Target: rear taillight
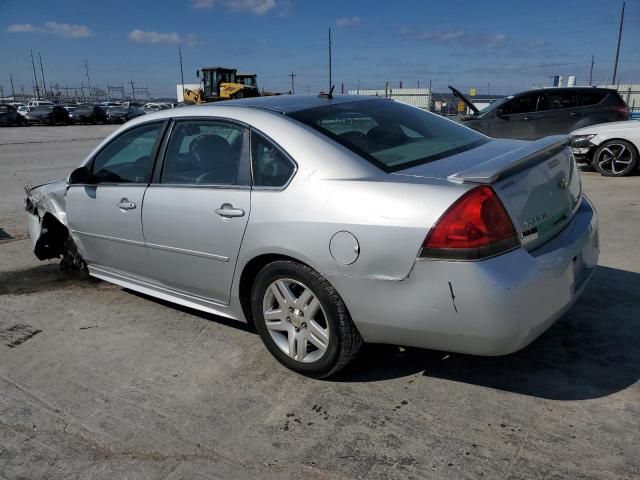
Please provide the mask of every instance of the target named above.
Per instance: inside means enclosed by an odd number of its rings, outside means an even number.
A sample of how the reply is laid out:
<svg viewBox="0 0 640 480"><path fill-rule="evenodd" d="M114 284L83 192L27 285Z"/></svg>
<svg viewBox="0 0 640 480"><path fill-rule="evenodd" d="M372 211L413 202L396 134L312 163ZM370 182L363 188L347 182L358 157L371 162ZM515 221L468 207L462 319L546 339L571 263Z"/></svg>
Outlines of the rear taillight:
<svg viewBox="0 0 640 480"><path fill-rule="evenodd" d="M488 186L479 186L471 190L458 199L440 218L424 240L420 257L431 257L472 260L484 258L502 253L519 246L519 240L513 224L504 206L492 188Z"/></svg>
<svg viewBox="0 0 640 480"><path fill-rule="evenodd" d="M630 114L630 110L628 106L626 104L622 105L618 105L614 107L614 110L622 116L626 118L628 118Z"/></svg>

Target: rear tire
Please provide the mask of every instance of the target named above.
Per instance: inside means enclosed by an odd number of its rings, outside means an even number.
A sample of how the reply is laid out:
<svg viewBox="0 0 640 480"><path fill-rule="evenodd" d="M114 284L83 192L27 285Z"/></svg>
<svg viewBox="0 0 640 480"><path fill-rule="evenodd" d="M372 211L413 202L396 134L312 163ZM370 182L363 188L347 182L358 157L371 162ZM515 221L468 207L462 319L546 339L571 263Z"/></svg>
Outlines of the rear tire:
<svg viewBox="0 0 640 480"><path fill-rule="evenodd" d="M257 275L252 288L251 305L254 322L257 330L270 353L281 363L297 373L316 378L325 378L338 372L354 359L363 343L360 335L352 321L345 304L333 286L320 274L308 266L289 260L277 260L265 266Z"/></svg>
<svg viewBox="0 0 640 480"><path fill-rule="evenodd" d="M625 140L609 140L600 145L594 154L592 165L602 176L619 177L628 175L636 169L638 164L638 152L633 144Z"/></svg>

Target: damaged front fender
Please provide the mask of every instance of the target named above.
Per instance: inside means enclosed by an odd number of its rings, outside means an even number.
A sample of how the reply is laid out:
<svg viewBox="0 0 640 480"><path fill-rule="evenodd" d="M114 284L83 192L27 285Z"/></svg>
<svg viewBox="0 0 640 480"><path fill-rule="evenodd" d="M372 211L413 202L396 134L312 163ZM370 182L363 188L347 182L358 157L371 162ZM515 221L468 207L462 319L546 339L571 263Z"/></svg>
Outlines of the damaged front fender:
<svg viewBox="0 0 640 480"><path fill-rule="evenodd" d="M66 193L68 186L67 181L63 180L34 187L25 187L26 193L25 206L29 235L35 255L41 260L61 257L65 244L69 236L67 226L66 203Z"/></svg>

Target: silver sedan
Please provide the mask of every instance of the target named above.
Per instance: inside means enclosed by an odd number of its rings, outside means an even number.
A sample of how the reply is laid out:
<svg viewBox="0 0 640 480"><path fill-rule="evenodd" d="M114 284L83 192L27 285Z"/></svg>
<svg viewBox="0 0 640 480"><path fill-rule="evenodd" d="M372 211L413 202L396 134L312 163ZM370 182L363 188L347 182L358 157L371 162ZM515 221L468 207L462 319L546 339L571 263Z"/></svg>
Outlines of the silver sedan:
<svg viewBox="0 0 640 480"><path fill-rule="evenodd" d="M504 355L524 347L541 334L577 300L598 261L598 215L581 190L580 177L565 137L550 137L533 142L496 140L419 109L376 97L280 96L242 100L156 112L131 121L103 141L66 180L27 190L28 227L36 255L41 259L60 257L63 269L87 268L91 275L130 289L196 309L253 324L273 356L287 367L304 374L322 378L337 372L354 358L363 342L387 343L482 355Z"/></svg>

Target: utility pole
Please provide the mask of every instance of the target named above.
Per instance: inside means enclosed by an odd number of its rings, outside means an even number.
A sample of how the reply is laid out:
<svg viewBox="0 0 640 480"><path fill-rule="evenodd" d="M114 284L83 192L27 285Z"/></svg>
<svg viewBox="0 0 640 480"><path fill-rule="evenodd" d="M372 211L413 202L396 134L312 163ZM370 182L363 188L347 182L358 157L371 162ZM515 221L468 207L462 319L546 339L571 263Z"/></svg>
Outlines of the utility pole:
<svg viewBox="0 0 640 480"><path fill-rule="evenodd" d="M359 96L360 84L360 80L358 77L357 84L357 93Z"/></svg>
<svg viewBox="0 0 640 480"><path fill-rule="evenodd" d="M298 75L294 74L294 72L292 69L291 74L288 75L291 77L291 90L292 94L295 94L295 91L294 78Z"/></svg>
<svg viewBox="0 0 640 480"><path fill-rule="evenodd" d="M594 60L594 55L592 55L590 70L589 77L589 84L591 87L592 83L593 74Z"/></svg>
<svg viewBox="0 0 640 480"><path fill-rule="evenodd" d="M179 55L180 65L181 79L181 83L183 90L184 88L184 84L183 65L183 59L181 51L181 46L179 46Z"/></svg>
<svg viewBox="0 0 640 480"><path fill-rule="evenodd" d="M134 101L135 99L135 92L133 79L132 81L131 79L130 83L132 90L132 97Z"/></svg>
<svg viewBox="0 0 640 480"><path fill-rule="evenodd" d="M86 59L85 60L84 64L85 68L85 72L88 84L89 96L89 101L91 101L91 87L89 73L88 63Z"/></svg>
<svg viewBox="0 0 640 480"><path fill-rule="evenodd" d="M615 59L613 75L612 84L615 85L616 83L617 70L620 50L621 38L623 27L625 4L627 2L623 2L619 28L616 55Z"/></svg>
<svg viewBox="0 0 640 480"><path fill-rule="evenodd" d="M35 87L36 93L35 91L36 96L36 100L40 100L40 92L38 84L33 55L32 49L30 52L31 56L32 67L34 76L35 83Z"/></svg>
<svg viewBox="0 0 640 480"><path fill-rule="evenodd" d="M39 58L40 68L41 72L43 89L44 93L44 97L47 98L47 92L43 66L42 59L40 52L38 52Z"/></svg>
<svg viewBox="0 0 640 480"><path fill-rule="evenodd" d="M15 97L14 84L13 79L11 73L10 75L10 79L12 95L14 101L15 101Z"/></svg>
<svg viewBox="0 0 640 480"><path fill-rule="evenodd" d="M329 62L329 92L331 92L332 84L332 48L331 33L331 29L329 28L328 42Z"/></svg>

